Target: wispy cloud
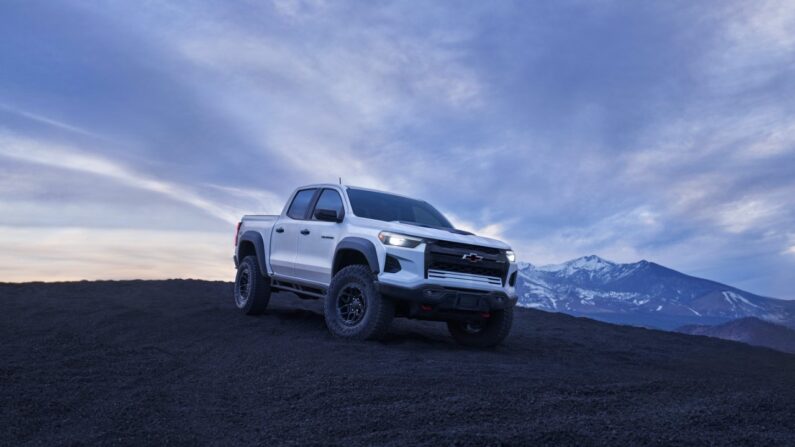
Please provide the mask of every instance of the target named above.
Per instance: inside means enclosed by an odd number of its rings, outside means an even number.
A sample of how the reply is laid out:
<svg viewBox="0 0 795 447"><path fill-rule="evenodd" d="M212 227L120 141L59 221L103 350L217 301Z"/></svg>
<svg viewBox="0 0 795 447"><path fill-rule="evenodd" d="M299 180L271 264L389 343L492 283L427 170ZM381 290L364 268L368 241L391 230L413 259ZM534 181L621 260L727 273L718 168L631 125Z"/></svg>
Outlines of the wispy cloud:
<svg viewBox="0 0 795 447"><path fill-rule="evenodd" d="M0 111L5 111L16 114L29 119L51 126L74 133L95 138L105 138L100 135L94 133L87 130L61 121L37 114L15 108L5 104L0 103Z"/></svg>
<svg viewBox="0 0 795 447"><path fill-rule="evenodd" d="M76 171L108 178L119 183L165 196L173 200L192 206L226 222L233 223L240 219L240 210L208 199L184 186L148 176L96 154L100 151L89 152L80 150L73 147L35 140L23 137L0 133L0 156L48 166ZM272 210L276 209L279 198L266 191L246 190L214 186L219 190L234 194L249 200L256 199L259 205Z"/></svg>

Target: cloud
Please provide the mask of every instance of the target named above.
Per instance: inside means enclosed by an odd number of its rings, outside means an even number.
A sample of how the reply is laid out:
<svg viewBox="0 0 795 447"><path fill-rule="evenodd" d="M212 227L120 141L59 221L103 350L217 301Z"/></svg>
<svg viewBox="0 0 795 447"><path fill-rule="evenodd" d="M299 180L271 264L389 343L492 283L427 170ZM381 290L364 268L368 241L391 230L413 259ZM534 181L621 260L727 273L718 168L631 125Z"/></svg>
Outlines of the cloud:
<svg viewBox="0 0 795 447"><path fill-rule="evenodd" d="M174 51L203 74L196 87L203 89L209 81L219 87L207 95L209 100L223 108L279 165L289 167L314 181L329 181L343 176L347 183L387 189L399 183L389 179L418 176L407 172L395 172L393 158L381 156L396 134L417 123L417 116L430 109L476 108L480 100L480 86L474 72L460 62L460 55L449 35L418 37L384 25L370 26L357 21L356 25L342 28L335 26L344 14L333 8L321 8L305 18L316 28L315 35L307 38L313 45L310 51L288 34L215 24L176 33L166 40L175 42ZM292 17L305 6L289 3L276 8Z"/></svg>
<svg viewBox="0 0 795 447"><path fill-rule="evenodd" d="M571 225L559 228L554 231L546 233L536 240L526 241L517 247L522 259L531 259L533 263L539 265L560 263L573 258L589 254L596 254L620 262L633 262L648 255L650 250L644 246L648 240L658 237L665 230L657 214L647 206L620 212L606 217L587 226L581 225Z"/></svg>
<svg viewBox="0 0 795 447"><path fill-rule="evenodd" d="M296 185L337 180L422 197L449 214L458 226L509 241L523 260L549 264L592 253L624 262L645 258L730 283L736 280L762 293L787 295L791 289L791 235L795 214L795 131L795 85L791 81L795 67L795 10L789 1L731 2L683 7L666 3L563 2L552 6L530 2L462 5L383 2L376 6L357 3L297 0L246 4L203 2L51 4L41 8L8 4L0 16L0 41L25 40L25 46L0 46L0 61L15 68L0 79L0 205L6 225L45 224L48 208L58 209L56 226L168 231L183 224L227 239L228 225L244 213L276 213ZM134 209L137 216L123 219L124 209Z"/></svg>
<svg viewBox="0 0 795 447"><path fill-rule="evenodd" d="M755 228L764 222L772 219L778 214L780 207L776 204L767 202L763 199L751 199L749 200L741 200L724 205L716 217L720 225L724 227L728 231L734 233L741 233Z"/></svg>
<svg viewBox="0 0 795 447"><path fill-rule="evenodd" d="M162 195L174 200L190 205L226 222L233 223L239 220L240 214L238 210L215 202L200 195L183 186L144 175L106 158L70 147L7 134L0 134L0 155L14 159L106 177L122 184ZM261 204L265 204L273 210L277 200L273 195L266 192L260 192L256 195ZM253 196L249 190L248 197Z"/></svg>
<svg viewBox="0 0 795 447"><path fill-rule="evenodd" d="M715 87L725 91L744 91L770 82L782 74L782 69L792 74L792 55L795 50L795 38L791 31L795 26L795 5L785 0L763 0L754 3L736 2L725 8L719 9L717 13L720 19L716 24L721 31L716 51L704 60L704 70L711 75L711 81Z"/></svg>
<svg viewBox="0 0 795 447"><path fill-rule="evenodd" d="M53 281L92 279L134 279L199 278L225 280L233 279L233 266L231 260L231 231L226 234L211 232L196 232L183 229L175 231L159 231L135 229L90 229L79 227L51 229L45 232L38 228L0 227L0 280L17 282L42 280ZM46 277L42 276L42 269L47 271Z"/></svg>
<svg viewBox="0 0 795 447"><path fill-rule="evenodd" d="M37 114L15 108L5 104L0 103L0 110L2 110L13 113L32 120L70 132L99 139L105 139L102 136L82 128L60 121Z"/></svg>

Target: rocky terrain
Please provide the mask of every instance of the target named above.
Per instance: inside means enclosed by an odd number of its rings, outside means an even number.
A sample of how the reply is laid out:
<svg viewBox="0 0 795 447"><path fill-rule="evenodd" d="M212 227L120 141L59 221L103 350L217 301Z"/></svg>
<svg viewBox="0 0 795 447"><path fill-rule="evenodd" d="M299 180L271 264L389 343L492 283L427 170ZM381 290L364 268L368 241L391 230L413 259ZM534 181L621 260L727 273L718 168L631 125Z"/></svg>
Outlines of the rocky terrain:
<svg viewBox="0 0 795 447"><path fill-rule="evenodd" d="M724 340L608 324L587 319L529 309L518 310L513 333L502 347L490 350L463 349L453 343L442 324L399 321L383 342L347 342L332 338L325 329L319 301L302 301L289 294L273 295L271 311L260 317L244 317L233 308L230 283L193 281L126 281L120 282L37 283L0 285L0 444L9 446L106 444L189 445L197 444L455 446L564 444L569 445L786 445L795 438L795 356Z"/></svg>

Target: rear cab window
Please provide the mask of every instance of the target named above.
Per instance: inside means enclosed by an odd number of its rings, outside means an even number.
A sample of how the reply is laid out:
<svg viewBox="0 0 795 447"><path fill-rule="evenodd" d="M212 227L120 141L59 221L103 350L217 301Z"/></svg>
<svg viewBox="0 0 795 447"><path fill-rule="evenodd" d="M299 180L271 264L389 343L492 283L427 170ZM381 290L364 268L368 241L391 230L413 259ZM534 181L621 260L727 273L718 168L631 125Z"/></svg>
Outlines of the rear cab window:
<svg viewBox="0 0 795 447"><path fill-rule="evenodd" d="M287 212L287 216L293 219L305 220L307 216L307 212L317 189L313 188L309 189L300 190L295 196Z"/></svg>

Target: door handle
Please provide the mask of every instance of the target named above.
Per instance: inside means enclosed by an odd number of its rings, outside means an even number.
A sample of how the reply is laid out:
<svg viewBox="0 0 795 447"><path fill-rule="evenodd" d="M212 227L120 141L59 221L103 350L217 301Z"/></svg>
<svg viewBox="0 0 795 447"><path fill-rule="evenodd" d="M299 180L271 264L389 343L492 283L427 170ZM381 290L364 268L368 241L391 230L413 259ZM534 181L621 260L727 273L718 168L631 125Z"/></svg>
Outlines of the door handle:
<svg viewBox="0 0 795 447"><path fill-rule="evenodd" d="M299 232L303 235L307 235L311 233L310 232L308 229L304 229Z"/></svg>
<svg viewBox="0 0 795 447"><path fill-rule="evenodd" d="M284 231L285 230L281 227L277 228L274 230L278 233L283 233Z"/></svg>

